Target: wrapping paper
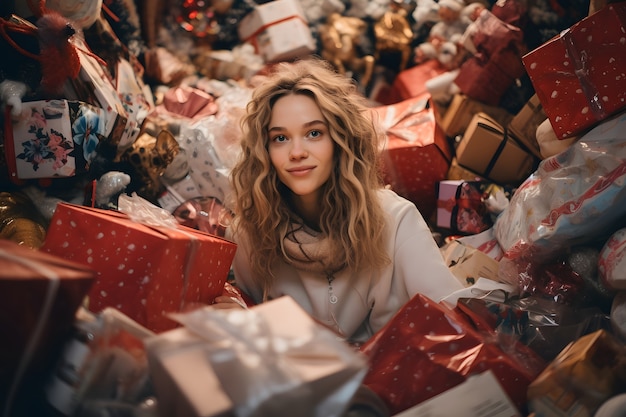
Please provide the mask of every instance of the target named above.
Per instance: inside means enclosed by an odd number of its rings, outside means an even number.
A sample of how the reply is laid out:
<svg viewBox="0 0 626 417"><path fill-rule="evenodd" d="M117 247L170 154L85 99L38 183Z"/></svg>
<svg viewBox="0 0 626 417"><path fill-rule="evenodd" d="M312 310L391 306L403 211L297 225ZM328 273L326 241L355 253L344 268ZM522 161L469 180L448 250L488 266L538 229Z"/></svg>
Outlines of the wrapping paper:
<svg viewBox="0 0 626 417"><path fill-rule="evenodd" d="M363 382L379 395L388 405L392 415L418 404L464 382L469 376L491 370L516 407L523 409L526 404L526 390L528 386L545 366L544 362L521 344L508 346L506 351L489 337L479 333L468 319L454 310L418 294L409 301L388 324L363 345L361 350L370 358L370 368Z"/></svg>
<svg viewBox="0 0 626 417"><path fill-rule="evenodd" d="M54 371L46 379L44 390L48 403L65 416L91 415L95 413L116 414L116 410L124 409L139 412L141 402L151 393L151 387L144 344L144 340L155 335L113 308L105 308L100 314L94 315L83 309L78 311L71 336L67 338L62 354L58 357Z"/></svg>
<svg viewBox="0 0 626 417"><path fill-rule="evenodd" d="M624 42L624 33L626 29L626 3L618 2L609 5L580 21L524 56L523 63L539 98L558 138L563 139L574 136L585 131L624 108L626 104L626 78L623 71L626 66L626 42Z"/></svg>
<svg viewBox="0 0 626 417"><path fill-rule="evenodd" d="M33 400L33 393L40 389L43 379L61 350L65 337L70 330L77 310L94 281L95 271L86 266L2 239L0 239L0 299L2 306L0 317L0 332L3 336L3 342L0 346L0 411L4 415L19 415L9 412L21 408Z"/></svg>
<svg viewBox="0 0 626 417"><path fill-rule="evenodd" d="M471 234L476 234L488 229L493 225L491 216L483 199L487 197L488 193L489 182L484 181L444 180L437 184L438 197L437 204L437 226L449 229L454 233Z"/></svg>
<svg viewBox="0 0 626 417"><path fill-rule="evenodd" d="M143 210L135 210L137 221L120 212L85 207L61 202L54 212L42 250L89 266L97 271L96 280L89 294L89 309L96 313L106 307L115 308L151 331L160 332L175 327L176 323L166 317L163 313L179 311L189 305L200 303L210 304L216 296L221 294L234 256L236 245L230 241L179 225L172 216L173 223L157 225L139 217Z"/></svg>
<svg viewBox="0 0 626 417"><path fill-rule="evenodd" d="M415 203L422 214L426 219L436 210L436 187L438 182L445 179L452 157L452 150L445 136L436 123L432 108L427 105L429 96L423 95L392 105L374 108L374 115L380 123L380 127L387 133L388 142L381 152L382 167L385 182L391 185L392 189L402 196Z"/></svg>
<svg viewBox="0 0 626 417"><path fill-rule="evenodd" d="M246 15L238 24L238 34L242 43L251 43L255 48L255 52L262 57L265 62L276 62L288 60L308 55L316 51L316 42L312 35L304 10L298 0L279 0L256 5L253 11Z"/></svg>
<svg viewBox="0 0 626 417"><path fill-rule="evenodd" d="M194 121L216 114L218 110L218 107L213 96L201 90L188 86L182 85L169 88L164 94L162 103L156 107L157 113L165 117L170 117L188 119L187 121Z"/></svg>
<svg viewBox="0 0 626 417"><path fill-rule="evenodd" d="M461 64L460 71L454 82L465 95L489 105L498 105L505 92L513 83L515 79L525 74L521 56L526 52L523 40L523 33L520 28L502 21L488 10L483 10L474 24L474 30L471 36L471 41L476 50L475 54L469 57Z"/></svg>
<svg viewBox="0 0 626 417"><path fill-rule="evenodd" d="M605 121L590 131L564 151L542 161L536 171L523 182L512 197L510 205L500 214L494 226L495 235L506 256L510 258L526 257L541 261L549 261L572 246L589 242L612 234L614 225L623 217L623 206L626 202L626 151L624 147L626 123L626 114L621 114Z"/></svg>
<svg viewBox="0 0 626 417"><path fill-rule="evenodd" d="M462 236L457 239L460 242L467 246L475 248L486 254L492 258L499 261L503 256L503 251L495 235L494 226L482 232L474 235Z"/></svg>
<svg viewBox="0 0 626 417"><path fill-rule="evenodd" d="M626 290L626 228L621 228L613 233L610 237L604 244L600 252L598 262L598 275L604 285L612 290Z"/></svg>
<svg viewBox="0 0 626 417"><path fill-rule="evenodd" d="M81 67L78 78L65 83L63 94L68 100L83 101L100 108L105 112L104 127L106 140L120 149L125 149L131 145L140 133L139 117L145 112L132 113L133 106L125 105L116 87L115 82L105 70L99 58L88 52L90 48L81 41L78 45L77 51L80 59Z"/></svg>
<svg viewBox="0 0 626 417"><path fill-rule="evenodd" d="M426 82L431 79L447 71L447 70L438 60L434 59L408 69L400 71L394 79L393 83L390 89L384 97L384 104L390 105L415 97L421 96L428 92Z"/></svg>
<svg viewBox="0 0 626 417"><path fill-rule="evenodd" d="M494 332L500 340L506 338L517 340L530 348L548 363L553 360L568 345L583 336L601 329L610 329L609 316L596 307L580 308L561 303L557 303L542 296L516 297L501 301L495 301L482 298L463 298L459 299L456 307L471 319L479 331Z"/></svg>
<svg viewBox="0 0 626 417"><path fill-rule="evenodd" d="M622 392L626 382L624 378L626 374L626 350L623 344L605 330L598 330L574 341L564 348L528 388L529 408L538 415L571 416L592 416L604 401Z"/></svg>
<svg viewBox="0 0 626 417"><path fill-rule="evenodd" d="M163 392L165 411L184 405L189 409L203 410L204 416L225 415L229 411L240 417L258 417L274 415L295 415L305 417L340 417L360 384L367 369L365 358L328 329L317 323L289 297L282 297L245 310L217 310L209 307L174 316L186 327L161 334L147 342L150 364L158 369L160 378L155 381L158 392ZM179 366L197 360L196 368L202 370L185 376L178 368L163 368L169 358L179 361ZM218 401L193 395L193 387L203 380L215 387L209 391ZM183 395L170 395L176 390Z"/></svg>
<svg viewBox="0 0 626 417"><path fill-rule="evenodd" d="M69 177L86 172L90 162L96 157L96 149L100 141L106 139L105 119L104 110L83 102L62 100L42 100L22 103L22 115L14 121L7 112L5 121L6 125L5 152L10 175L16 180L23 180L37 178L54 178Z"/></svg>

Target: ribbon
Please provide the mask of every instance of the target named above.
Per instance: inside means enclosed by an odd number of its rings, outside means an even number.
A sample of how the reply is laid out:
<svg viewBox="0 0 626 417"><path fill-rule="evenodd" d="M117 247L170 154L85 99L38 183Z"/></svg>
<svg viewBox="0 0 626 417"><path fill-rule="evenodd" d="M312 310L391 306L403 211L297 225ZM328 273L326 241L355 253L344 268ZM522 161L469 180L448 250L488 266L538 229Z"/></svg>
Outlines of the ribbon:
<svg viewBox="0 0 626 417"><path fill-rule="evenodd" d="M437 200L437 208L445 209L447 211L451 212L455 207L465 209L471 209L475 211L480 212L483 205L482 199L470 198L460 198L452 197L445 200Z"/></svg>
<svg viewBox="0 0 626 417"><path fill-rule="evenodd" d="M291 15L266 24L260 27L250 35L243 39L243 42L248 42L253 44L258 53L258 45L256 40L257 36L265 31L271 27L292 19L296 19L300 20L308 26L308 22L301 16L296 14L297 15Z"/></svg>
<svg viewBox="0 0 626 417"><path fill-rule="evenodd" d="M187 236L191 244L184 261L183 282L183 287L180 299L179 310L182 310L185 305L185 297L188 291L190 271L194 263L200 247L197 236L180 228L180 224L171 213L155 205L139 196L135 192L130 196L124 194L120 195L118 203L119 210L123 212L129 216L131 220L152 227L163 227L174 230Z"/></svg>
<svg viewBox="0 0 626 417"><path fill-rule="evenodd" d="M483 174L488 177L495 165L498 159L504 150L507 143L510 139L506 131L501 131L488 124L484 123L478 122L478 127L480 127L491 132L503 135L503 137L498 146L491 158L485 169Z"/></svg>
<svg viewBox="0 0 626 417"><path fill-rule="evenodd" d="M597 120L604 120L608 115L604 109L597 89L593 83L589 75L588 54L586 50L577 50L570 28L561 32L560 37L561 42L563 43L567 53L571 60L574 66L574 73L580 84L581 88L589 103L591 111Z"/></svg>

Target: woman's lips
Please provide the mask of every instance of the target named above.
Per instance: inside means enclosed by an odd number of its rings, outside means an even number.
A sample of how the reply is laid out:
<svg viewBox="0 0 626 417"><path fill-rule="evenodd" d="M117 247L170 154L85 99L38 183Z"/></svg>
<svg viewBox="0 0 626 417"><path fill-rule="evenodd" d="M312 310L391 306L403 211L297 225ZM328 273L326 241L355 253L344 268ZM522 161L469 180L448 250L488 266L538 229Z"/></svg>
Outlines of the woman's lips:
<svg viewBox="0 0 626 417"><path fill-rule="evenodd" d="M299 167L288 169L287 172L295 176L303 176L307 174L312 171L315 167L313 166L302 166L304 167Z"/></svg>

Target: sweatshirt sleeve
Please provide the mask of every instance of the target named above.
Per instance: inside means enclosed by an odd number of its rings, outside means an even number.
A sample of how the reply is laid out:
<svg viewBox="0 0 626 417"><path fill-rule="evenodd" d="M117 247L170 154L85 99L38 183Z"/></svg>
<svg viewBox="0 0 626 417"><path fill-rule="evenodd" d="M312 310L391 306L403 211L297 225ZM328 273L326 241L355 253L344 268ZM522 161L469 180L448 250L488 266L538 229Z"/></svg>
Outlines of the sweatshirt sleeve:
<svg viewBox="0 0 626 417"><path fill-rule="evenodd" d="M463 286L448 268L427 224L416 207L412 205L407 208L399 219L395 233L394 252L393 256L394 268L394 275L393 279L398 281L396 285L402 282L410 298L419 293L424 295L437 302L453 292L463 288Z"/></svg>
<svg viewBox="0 0 626 417"><path fill-rule="evenodd" d="M263 295L261 287L257 284L253 278L253 274L250 263L250 246L247 239L243 238L242 234L233 234L231 228L228 238L234 241L237 245L236 253L233 260L232 267L235 284L245 293L251 297L255 303L261 303Z"/></svg>
<svg viewBox="0 0 626 417"><path fill-rule="evenodd" d="M387 270L383 272L372 293L374 301L369 322L374 333L378 330L410 299L417 294L422 294L437 302L454 292L464 287L448 268L427 224L414 204L396 195L384 199L384 203L390 217L389 224L390 229L388 246L392 263Z"/></svg>

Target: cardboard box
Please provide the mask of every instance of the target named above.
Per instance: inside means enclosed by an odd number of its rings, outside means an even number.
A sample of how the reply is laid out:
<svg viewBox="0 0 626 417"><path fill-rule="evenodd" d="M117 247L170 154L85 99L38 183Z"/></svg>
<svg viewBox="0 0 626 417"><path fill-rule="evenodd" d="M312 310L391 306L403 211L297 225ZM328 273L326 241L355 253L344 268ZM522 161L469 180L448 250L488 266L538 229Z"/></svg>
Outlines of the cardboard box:
<svg viewBox="0 0 626 417"><path fill-rule="evenodd" d="M451 162L450 167L446 176L447 180L465 180L470 181L481 180L485 180L480 175L460 165L455 156Z"/></svg>
<svg viewBox="0 0 626 417"><path fill-rule="evenodd" d="M520 183L530 175L534 166L534 157L520 146L512 138L507 136L504 128L492 118L482 112L474 115L456 150L456 156L458 163L499 184L508 185L515 185Z"/></svg>
<svg viewBox="0 0 626 417"><path fill-rule="evenodd" d="M320 416L339 417L360 384L367 370L366 358L338 337L330 330L315 321L291 297L285 296L253 307L248 310L217 310L209 308L182 315L181 321L186 327L165 332L146 341L149 362L159 403L159 408L165 415L204 416L250 415L258 417L274 415ZM261 337L269 343L257 343ZM174 410L185 410L174 414Z"/></svg>
<svg viewBox="0 0 626 417"><path fill-rule="evenodd" d="M537 139L536 133L539 125L548 118L537 95L535 93L527 102L521 110L512 118L507 127L508 132L519 142L538 158L543 159Z"/></svg>
<svg viewBox="0 0 626 417"><path fill-rule="evenodd" d="M496 282L499 282L498 275L499 262L483 252L464 243L458 240L452 240L441 248L441 252L445 262L455 276L465 287L469 287L473 285L481 278L486 278Z"/></svg>
<svg viewBox="0 0 626 417"><path fill-rule="evenodd" d="M623 73L626 66L626 43L622 41L626 28L626 3L618 2L609 5L580 21L550 40L524 56L523 61L531 81L558 138L563 139L578 135L626 107L626 78Z"/></svg>
<svg viewBox="0 0 626 417"><path fill-rule="evenodd" d="M463 94L455 94L450 104L438 121L441 128L446 135L453 138L459 135L463 135L474 115L480 112L487 114L503 126L506 126L513 117L508 111L496 106L491 106L470 98Z"/></svg>
<svg viewBox="0 0 626 417"><path fill-rule="evenodd" d="M42 376L51 371L74 322L75 314L94 281L95 271L84 265L33 249L8 240L0 239L0 299L2 310L0 317L0 332L3 336L3 341L0 347L0 404L17 413L17 409L21 407L20 397L33 401L33 393L41 390L43 382ZM16 395L10 398L11 393Z"/></svg>
<svg viewBox="0 0 626 417"><path fill-rule="evenodd" d="M126 215L116 211L91 208L67 203L58 203L41 250L91 267L97 272L96 279L89 295L89 309L96 313L106 307L115 308L148 329L156 333L176 327L176 323L167 317L164 313L175 312L195 303L210 304L216 296L221 294L236 250L236 245L230 241L186 227L150 226L132 220Z"/></svg>
<svg viewBox="0 0 626 417"><path fill-rule="evenodd" d="M423 95L393 105L378 107L373 110L377 116L382 128L387 134L387 144L381 151L381 161L384 180L395 191L400 195L415 203L424 217L429 218L434 212L436 208L436 187L438 182L445 179L452 156L452 148L444 134L435 122L433 110L428 101L429 95Z"/></svg>
<svg viewBox="0 0 626 417"><path fill-rule="evenodd" d="M274 62L290 60L310 54L316 51L316 43L311 33L306 16L298 0L272 0L258 5L239 22L238 27L239 38L244 42L251 43L255 48L256 53L261 56L267 62Z"/></svg>
<svg viewBox="0 0 626 417"><path fill-rule="evenodd" d="M564 417L593 416L602 403L622 391L626 383L624 379L626 368L626 347L606 330L602 329L583 336L567 345L561 352L528 387L529 408L540 416L547 416Z"/></svg>

